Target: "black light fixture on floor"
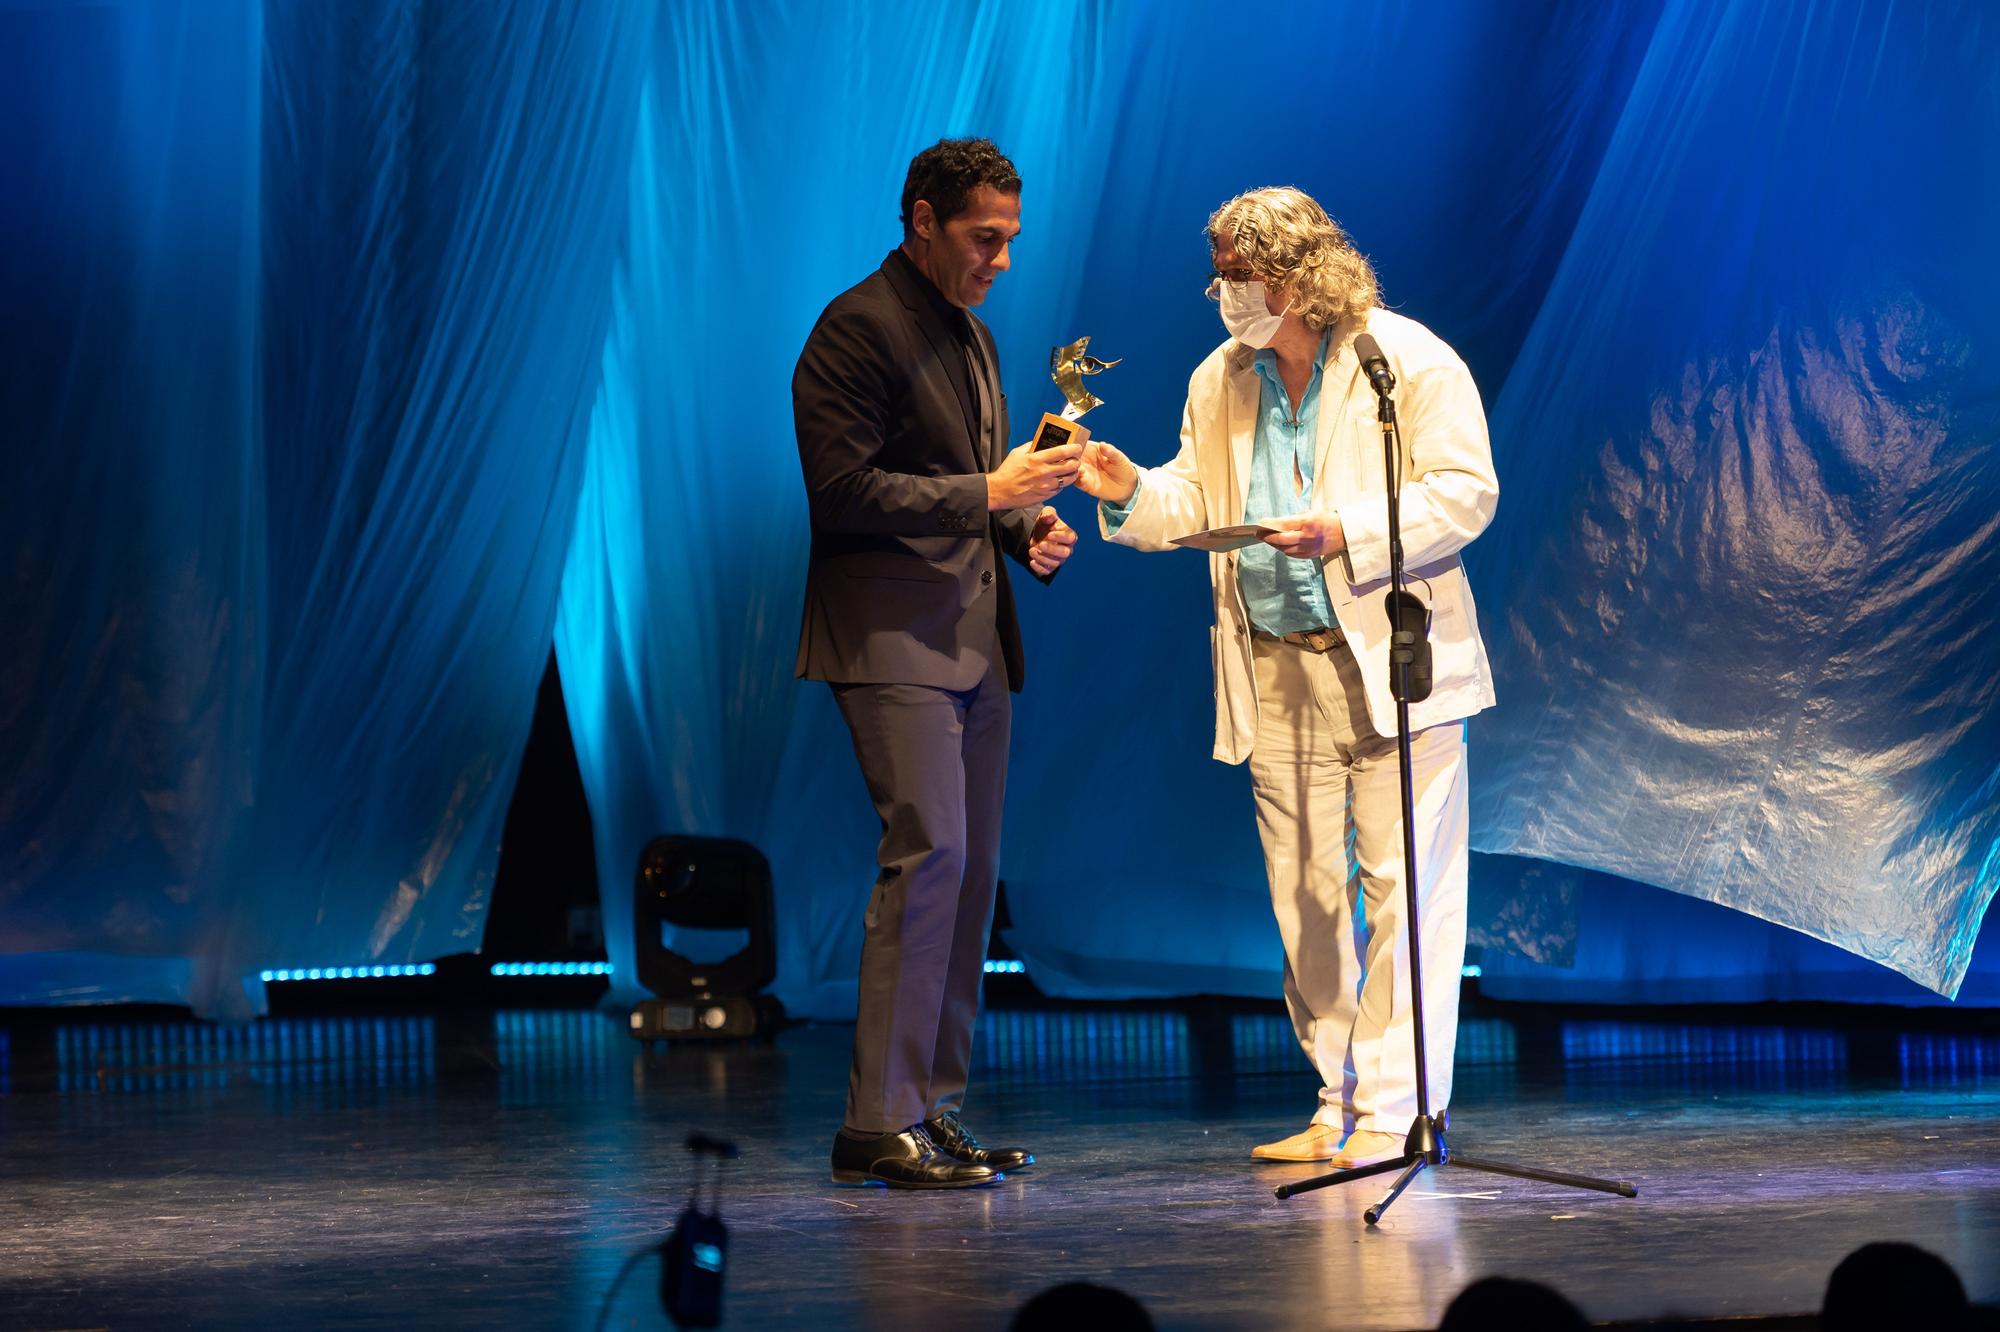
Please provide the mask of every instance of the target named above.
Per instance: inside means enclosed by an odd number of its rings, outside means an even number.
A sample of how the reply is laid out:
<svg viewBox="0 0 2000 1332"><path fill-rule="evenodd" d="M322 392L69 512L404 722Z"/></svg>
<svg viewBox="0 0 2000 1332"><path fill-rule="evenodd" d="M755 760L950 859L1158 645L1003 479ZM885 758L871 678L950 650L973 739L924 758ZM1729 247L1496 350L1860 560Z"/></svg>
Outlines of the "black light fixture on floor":
<svg viewBox="0 0 2000 1332"><path fill-rule="evenodd" d="M775 911L769 862L755 847L742 840L671 835L654 839L642 851L637 876L634 919L638 980L658 998L641 1002L632 1012L629 1031L635 1039L743 1038L770 1032L783 1017L776 999L759 993L776 975ZM666 945L666 926L673 927L674 948Z"/></svg>

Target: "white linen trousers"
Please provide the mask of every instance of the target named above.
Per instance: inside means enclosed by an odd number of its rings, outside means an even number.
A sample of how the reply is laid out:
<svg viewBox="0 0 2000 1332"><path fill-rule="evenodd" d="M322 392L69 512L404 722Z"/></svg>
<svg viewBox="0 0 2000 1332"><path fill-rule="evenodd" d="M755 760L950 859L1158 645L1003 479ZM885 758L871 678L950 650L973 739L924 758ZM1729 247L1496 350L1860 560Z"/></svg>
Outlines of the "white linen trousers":
<svg viewBox="0 0 2000 1332"><path fill-rule="evenodd" d="M1359 667L1345 644L1322 654L1259 634L1253 642L1258 721L1248 764L1275 916L1286 957L1284 993L1297 1038L1325 1084L1314 1123L1403 1135L1418 1111L1397 744L1370 725ZM1468 803L1465 726L1456 721L1413 731L1411 739L1429 1100L1433 1115L1450 1104L1466 928Z"/></svg>

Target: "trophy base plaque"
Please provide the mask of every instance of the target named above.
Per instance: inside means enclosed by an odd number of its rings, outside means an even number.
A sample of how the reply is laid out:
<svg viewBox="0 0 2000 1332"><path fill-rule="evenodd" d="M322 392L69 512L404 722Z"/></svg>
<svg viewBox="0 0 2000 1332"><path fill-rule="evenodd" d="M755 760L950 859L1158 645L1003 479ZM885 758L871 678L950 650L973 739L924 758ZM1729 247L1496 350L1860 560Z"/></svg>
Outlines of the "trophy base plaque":
<svg viewBox="0 0 2000 1332"><path fill-rule="evenodd" d="M1081 423L1053 413L1044 413L1037 427L1034 442L1035 452L1089 439L1089 431Z"/></svg>

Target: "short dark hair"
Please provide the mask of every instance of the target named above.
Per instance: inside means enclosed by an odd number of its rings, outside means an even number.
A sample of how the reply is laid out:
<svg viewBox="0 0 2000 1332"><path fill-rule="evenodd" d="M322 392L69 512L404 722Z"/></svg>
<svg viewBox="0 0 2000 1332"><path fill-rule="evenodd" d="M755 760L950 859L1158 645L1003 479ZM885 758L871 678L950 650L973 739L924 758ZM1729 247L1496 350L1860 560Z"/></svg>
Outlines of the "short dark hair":
<svg viewBox="0 0 2000 1332"><path fill-rule="evenodd" d="M1904 1242L1878 1242L1865 1245L1846 1256L1832 1272L1823 1299L1819 1326L1834 1332L1895 1326L1921 1327L1942 1332L1969 1326L1968 1296L1956 1271L1938 1255Z"/></svg>
<svg viewBox="0 0 2000 1332"><path fill-rule="evenodd" d="M1143 1305L1131 1295L1117 1289L1085 1282L1073 1282L1054 1286L1037 1294L1019 1309L1010 1325L1010 1332L1041 1332L1045 1329L1067 1329L1088 1325L1106 1332L1152 1332L1154 1325Z"/></svg>
<svg viewBox="0 0 2000 1332"><path fill-rule="evenodd" d="M988 138L945 139L919 153L910 163L901 197L901 220L906 235L911 231L914 202L921 199L930 203L940 224L964 212L971 194L981 186L989 186L1000 193L1019 196L1022 181L1013 163Z"/></svg>
<svg viewBox="0 0 2000 1332"><path fill-rule="evenodd" d="M1551 1332L1588 1332L1588 1322L1574 1304L1551 1287L1532 1281L1489 1275L1466 1286L1451 1302L1438 1325L1438 1332L1477 1332L1486 1328L1531 1327Z"/></svg>

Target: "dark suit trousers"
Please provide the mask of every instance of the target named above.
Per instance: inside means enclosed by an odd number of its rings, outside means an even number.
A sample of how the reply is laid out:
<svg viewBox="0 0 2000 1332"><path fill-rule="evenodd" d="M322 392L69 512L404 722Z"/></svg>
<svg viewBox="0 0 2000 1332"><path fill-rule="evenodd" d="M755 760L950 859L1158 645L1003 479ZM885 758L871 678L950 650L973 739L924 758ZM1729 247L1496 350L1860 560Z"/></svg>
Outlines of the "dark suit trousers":
<svg viewBox="0 0 2000 1332"><path fill-rule="evenodd" d="M974 690L954 691L915 685L835 685L834 689L884 832L878 850L879 871L865 921L857 1020L845 1128L864 1134L890 1133L959 1106L965 1093L996 891L1006 764L1011 727L1011 700L1004 671L990 670Z"/></svg>

